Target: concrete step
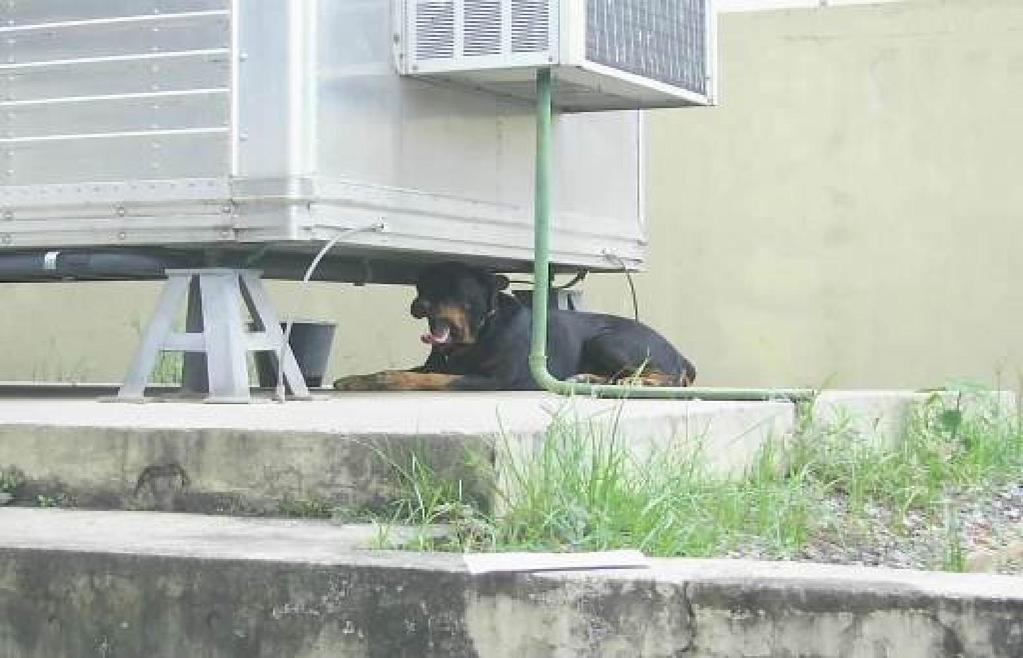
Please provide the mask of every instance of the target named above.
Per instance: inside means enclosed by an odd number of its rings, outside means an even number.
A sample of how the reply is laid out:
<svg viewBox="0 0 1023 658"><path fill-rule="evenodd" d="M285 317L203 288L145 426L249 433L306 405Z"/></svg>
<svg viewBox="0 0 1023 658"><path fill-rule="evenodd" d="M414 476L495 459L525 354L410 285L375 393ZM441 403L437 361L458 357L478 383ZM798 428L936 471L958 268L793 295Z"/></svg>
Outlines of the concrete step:
<svg viewBox="0 0 1023 658"><path fill-rule="evenodd" d="M1014 657L1023 655L1023 599L1017 577L961 575L813 565L712 560L651 560L646 569L537 572L544 556L519 558L514 573L471 573L462 555L382 552L364 548L372 532L320 522L150 513L0 508L0 658L54 658L92 656L296 658L383 656L449 657L758 656L774 655L939 657L960 656Z"/></svg>
<svg viewBox="0 0 1023 658"><path fill-rule="evenodd" d="M462 480L466 492L485 501L492 497L492 478L478 466L502 467L503 458L522 459L540 446L555 417L563 424L606 438L615 430L640 457L659 449L701 449L712 472L737 475L748 467L766 442L789 438L806 415L787 402L735 402L567 399L540 393L350 393L326 396L311 402L261 403L240 406L179 402L132 404L98 402L77 389L62 396L59 389L22 387L13 395L0 396L0 469L16 467L27 479L16 492L18 503L31 504L40 496L61 505L98 509L132 509L239 514L275 514L303 499L322 507L383 506L396 495L391 460L403 464L411 453L445 477ZM879 391L824 392L812 406L812 420L819 425L846 422L853 436L896 438L914 407L928 399L929 394ZM994 404L1007 411L1015 407L1012 393L964 401L969 409Z"/></svg>
<svg viewBox="0 0 1023 658"><path fill-rule="evenodd" d="M783 402L755 403L571 400L540 393L349 393L308 402L266 403L240 406L174 402L136 405L73 399L19 397L0 400L0 467L17 467L28 479L18 498L31 502L38 494L77 507L111 509L144 509L245 514L274 514L290 499L307 499L338 506L381 505L393 496L392 460L403 463L410 451L438 472L463 481L468 492L487 498L491 480L475 466L482 462L493 465L504 455L523 455L541 444L555 415L565 423L608 436L612 425L639 450L700 440L711 460L711 466L722 471L742 471L769 437L786 437L794 425L794 407Z"/></svg>

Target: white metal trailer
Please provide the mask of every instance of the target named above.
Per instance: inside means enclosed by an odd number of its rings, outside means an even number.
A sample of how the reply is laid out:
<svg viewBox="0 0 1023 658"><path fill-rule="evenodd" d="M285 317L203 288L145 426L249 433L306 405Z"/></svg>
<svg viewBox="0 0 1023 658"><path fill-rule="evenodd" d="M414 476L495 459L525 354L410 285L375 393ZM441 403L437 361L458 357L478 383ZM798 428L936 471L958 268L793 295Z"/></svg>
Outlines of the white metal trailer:
<svg viewBox="0 0 1023 658"><path fill-rule="evenodd" d="M383 222L383 230L354 233L335 249L337 258L325 264L322 279L406 280L419 261L456 256L508 270L528 268L532 245L533 104L480 80L489 93L439 77L402 76L421 72L403 56L419 34L409 34L409 7L422 10L450 5L468 17L472 0L3 0L0 4L0 209L0 251L86 247L168 250L214 265L232 264L258 249L268 276L299 276L298 260L340 231ZM641 267L644 252L643 125L639 110L562 114L556 121L557 179L553 262L562 269L618 267L607 255ZM520 0L518 5L554 17L584 0Z"/></svg>

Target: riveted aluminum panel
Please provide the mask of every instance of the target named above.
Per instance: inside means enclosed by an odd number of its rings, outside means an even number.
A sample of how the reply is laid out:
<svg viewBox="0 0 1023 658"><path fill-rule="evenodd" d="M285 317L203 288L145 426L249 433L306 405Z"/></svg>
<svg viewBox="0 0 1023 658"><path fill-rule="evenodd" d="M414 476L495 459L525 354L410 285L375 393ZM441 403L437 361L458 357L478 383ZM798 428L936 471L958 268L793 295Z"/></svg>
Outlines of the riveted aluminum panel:
<svg viewBox="0 0 1023 658"><path fill-rule="evenodd" d="M198 90L219 90L229 94L230 54L226 48L209 51L185 53L159 53L130 59L90 62L76 62L40 67L0 69L0 100L5 101L27 101L82 97Z"/></svg>
<svg viewBox="0 0 1023 658"><path fill-rule="evenodd" d="M0 102L4 115L2 122L7 139L31 140L42 137L52 138L64 134L71 125L80 137L105 133L214 128L218 126L226 130L229 107L229 99L226 90L190 90L179 92L153 92L130 95L75 97L23 102Z"/></svg>
<svg viewBox="0 0 1023 658"><path fill-rule="evenodd" d="M112 2L52 0L10 1L0 7L0 158L2 181L9 185L21 185L227 175L230 159L230 14L226 0L116 0Z"/></svg>
<svg viewBox="0 0 1023 658"><path fill-rule="evenodd" d="M3 4L6 24L10 26L36 25L46 23L103 19L114 17L127 17L227 9L229 0L5 0Z"/></svg>
<svg viewBox="0 0 1023 658"><path fill-rule="evenodd" d="M51 62L71 60L86 60L105 57L134 56L153 53L204 50L227 47L229 42L228 17L226 12L215 11L175 15L158 15L130 18L116 17L103 21L70 22L2 28L4 37L0 44L0 61L32 67Z"/></svg>
<svg viewBox="0 0 1023 658"><path fill-rule="evenodd" d="M175 132L144 131L132 134L108 134L98 138L75 137L67 139L60 138L1 144L0 165L5 173L5 184L24 185L82 182L118 181L215 176L222 176L226 166L228 147L227 135L220 131L212 133L179 131Z"/></svg>

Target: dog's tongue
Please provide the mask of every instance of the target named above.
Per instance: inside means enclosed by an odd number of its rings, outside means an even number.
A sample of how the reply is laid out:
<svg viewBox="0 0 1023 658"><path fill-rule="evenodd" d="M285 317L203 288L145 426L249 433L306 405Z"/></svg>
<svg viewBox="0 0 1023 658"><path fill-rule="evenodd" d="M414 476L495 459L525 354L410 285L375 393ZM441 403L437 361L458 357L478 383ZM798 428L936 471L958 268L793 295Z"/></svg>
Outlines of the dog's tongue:
<svg viewBox="0 0 1023 658"><path fill-rule="evenodd" d="M448 343L450 340L450 327L445 326L437 330L432 330L429 332L422 335L421 339L423 343L434 345L442 345Z"/></svg>

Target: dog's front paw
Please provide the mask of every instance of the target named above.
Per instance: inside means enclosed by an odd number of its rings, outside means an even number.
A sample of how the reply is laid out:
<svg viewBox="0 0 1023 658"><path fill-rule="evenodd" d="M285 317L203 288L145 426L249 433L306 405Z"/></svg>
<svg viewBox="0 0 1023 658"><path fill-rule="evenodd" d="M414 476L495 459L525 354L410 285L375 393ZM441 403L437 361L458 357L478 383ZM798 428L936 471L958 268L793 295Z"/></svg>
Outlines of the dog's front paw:
<svg viewBox="0 0 1023 658"><path fill-rule="evenodd" d="M381 376L385 373L376 373L367 375L357 375L340 378L334 382L333 386L336 390L351 391L368 391L379 390L383 384Z"/></svg>
<svg viewBox="0 0 1023 658"><path fill-rule="evenodd" d="M337 379L332 386L337 390L350 391L367 391L400 390L406 388L406 379L409 374L405 371L383 371L377 373L351 376Z"/></svg>
<svg viewBox="0 0 1023 658"><path fill-rule="evenodd" d="M364 382L365 382L366 376L360 375L340 378L334 381L333 388L337 390L347 391L360 390L366 390Z"/></svg>

